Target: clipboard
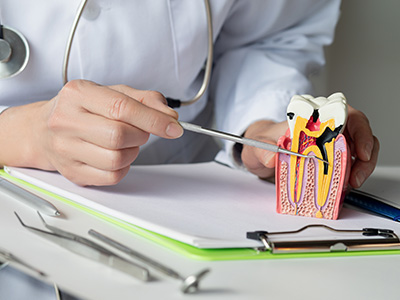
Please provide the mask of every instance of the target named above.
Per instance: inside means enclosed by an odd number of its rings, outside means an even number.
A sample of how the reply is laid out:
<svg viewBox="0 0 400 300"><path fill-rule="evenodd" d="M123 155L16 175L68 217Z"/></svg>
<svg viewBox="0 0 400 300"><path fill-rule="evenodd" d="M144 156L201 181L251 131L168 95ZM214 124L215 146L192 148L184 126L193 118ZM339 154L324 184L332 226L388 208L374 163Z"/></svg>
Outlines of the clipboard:
<svg viewBox="0 0 400 300"><path fill-rule="evenodd" d="M0 176L16 184L36 193L54 199L54 205L57 201L61 201L126 230L132 233L143 237L189 258L199 260L247 260L270 259L320 257L343 256L347 256L351 255L356 256L374 255L395 254L400 254L400 250L396 249L392 250L380 250L358 251L346 252L348 251L340 251L320 253L305 252L299 253L292 253L274 254L269 251L263 251L259 249L263 242L257 242L251 246L241 246L235 247L231 245L229 247L209 248L204 247L200 248L168 236L159 232L143 227L100 210L89 207L78 202L62 196L21 179L10 175L1 169ZM196 170L203 168L210 169L210 173L215 173L217 169L223 172L239 172L244 173L241 171L228 169L227 167L219 165L215 163L208 163L204 164L187 166ZM396 232L400 232L400 226L386 220L381 219L374 216L368 216L367 219L371 221L371 227L375 224L382 225L389 230L396 226ZM301 228L295 223L314 223L314 220L309 218L288 216L279 216L292 223L289 228L296 229ZM361 212L346 211L344 217L349 225L349 218L351 223L354 223L353 229L361 229L357 226ZM263 228L250 228L253 230L270 230L264 226ZM246 239L247 230L240 233ZM331 224L340 224L340 218L339 221L332 221ZM349 215L355 216L354 222L350 219ZM258 181L252 176L249 181ZM270 211L269 214L276 214L275 211ZM148 171L149 167L141 167ZM104 192L104 188L100 188L101 192ZM163 171L168 170L168 165ZM251 176L243 174L239 176ZM185 168L186 166L180 166L181 168ZM38 172L45 172L41 171L34 170ZM261 183L263 187L265 183ZM267 191L270 187L265 189Z"/></svg>

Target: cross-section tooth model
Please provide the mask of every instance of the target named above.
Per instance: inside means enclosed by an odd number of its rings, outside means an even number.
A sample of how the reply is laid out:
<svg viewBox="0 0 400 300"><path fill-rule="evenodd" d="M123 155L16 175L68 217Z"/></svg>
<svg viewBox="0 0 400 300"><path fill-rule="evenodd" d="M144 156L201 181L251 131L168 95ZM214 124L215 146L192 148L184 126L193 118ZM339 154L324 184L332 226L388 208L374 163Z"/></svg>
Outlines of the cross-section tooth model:
<svg viewBox="0 0 400 300"><path fill-rule="evenodd" d="M277 208L278 213L329 219L337 219L343 200L345 189L347 185L350 162L350 154L343 132L347 116L347 106L345 96L341 93L335 93L327 98L323 97L314 98L308 95L294 96L287 108L287 116L289 128L287 134L279 139L278 146L293 151L308 155L310 154L322 158L326 163L316 159L304 158L282 154L277 155L276 168Z"/></svg>

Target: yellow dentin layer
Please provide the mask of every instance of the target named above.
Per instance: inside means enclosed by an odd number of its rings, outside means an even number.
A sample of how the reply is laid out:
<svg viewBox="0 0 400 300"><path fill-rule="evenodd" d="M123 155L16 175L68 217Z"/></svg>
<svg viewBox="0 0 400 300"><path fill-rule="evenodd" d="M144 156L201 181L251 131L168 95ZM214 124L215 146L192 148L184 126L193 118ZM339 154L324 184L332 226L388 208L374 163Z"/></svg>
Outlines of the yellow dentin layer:
<svg viewBox="0 0 400 300"><path fill-rule="evenodd" d="M324 144L327 156L326 158L329 163L326 174L324 174L324 163L315 159L313 163L317 163L318 167L317 190L315 202L317 207L320 207L315 216L319 218L323 217L321 210L320 210L325 204L328 199L328 197L333 170L334 140L331 141ZM290 161L290 188L291 198L296 208L300 200L303 183L305 164L306 159L294 156L291 156ZM318 131L311 131L306 128L309 120L298 116L295 123L291 147L290 151L299 152L300 146L300 134L302 132L309 137L317 138L321 136L328 126L333 131L335 128L334 120L332 119L320 124ZM317 157L322 158L322 154L317 145L313 144L303 150L303 154L307 155L312 151Z"/></svg>

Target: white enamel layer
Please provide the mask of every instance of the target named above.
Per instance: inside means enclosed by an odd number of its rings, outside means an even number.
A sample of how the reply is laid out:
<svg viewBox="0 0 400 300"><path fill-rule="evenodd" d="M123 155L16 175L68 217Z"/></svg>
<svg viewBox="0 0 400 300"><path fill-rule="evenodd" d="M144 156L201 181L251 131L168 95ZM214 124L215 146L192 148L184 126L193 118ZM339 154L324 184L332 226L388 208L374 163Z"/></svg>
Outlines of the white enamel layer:
<svg viewBox="0 0 400 300"><path fill-rule="evenodd" d="M320 123L323 123L331 119L333 119L335 123L335 128L343 125L341 132L344 128L347 117L347 102L345 96L339 92L333 94L327 98L323 97L319 97L315 98L309 95L297 95L293 96L288 106L287 111L288 115L287 119L290 131L290 138L293 139L294 127L298 116L308 120L313 114L314 110L318 110ZM292 118L288 117L292 113Z"/></svg>

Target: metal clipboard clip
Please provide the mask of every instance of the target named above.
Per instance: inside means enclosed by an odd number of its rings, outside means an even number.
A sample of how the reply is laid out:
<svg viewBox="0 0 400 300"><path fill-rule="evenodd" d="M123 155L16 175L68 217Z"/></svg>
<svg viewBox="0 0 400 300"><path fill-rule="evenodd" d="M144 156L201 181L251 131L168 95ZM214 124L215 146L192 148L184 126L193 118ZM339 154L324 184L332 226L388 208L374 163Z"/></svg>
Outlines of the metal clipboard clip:
<svg viewBox="0 0 400 300"><path fill-rule="evenodd" d="M305 253L328 252L364 251L373 250L396 250L400 249L400 241L395 232L389 229L365 228L358 230L336 229L325 225L314 224L303 227L297 230L291 231L272 232L262 231L247 232L247 238L261 241L265 247L257 248L260 251L269 251L274 254L291 253ZM364 238L355 238L308 240L273 241L271 237L281 235L297 234L311 228L323 228L336 233L345 234L360 234Z"/></svg>

